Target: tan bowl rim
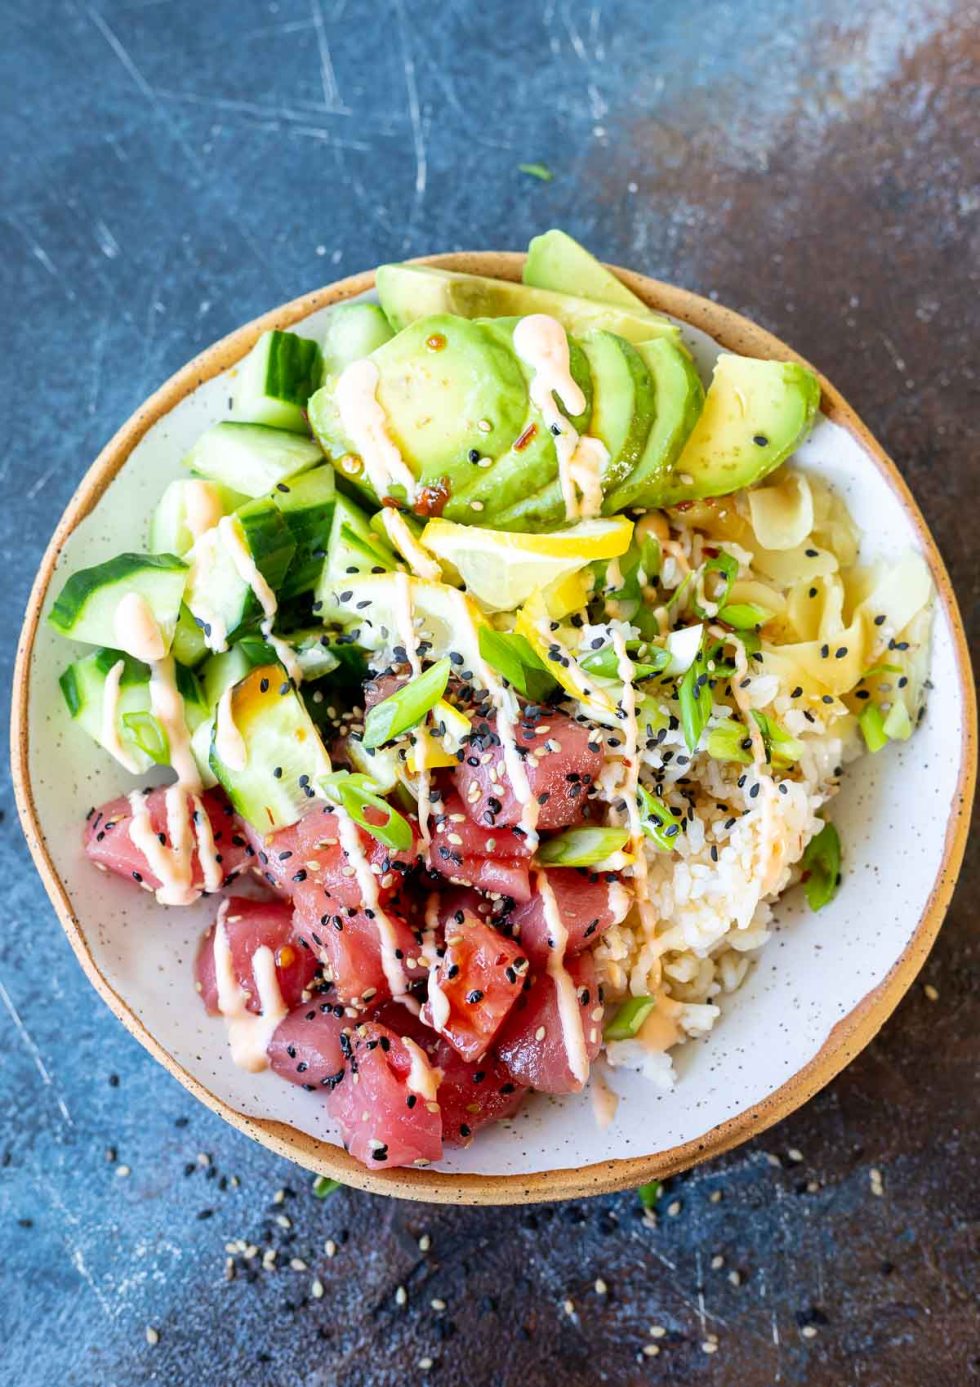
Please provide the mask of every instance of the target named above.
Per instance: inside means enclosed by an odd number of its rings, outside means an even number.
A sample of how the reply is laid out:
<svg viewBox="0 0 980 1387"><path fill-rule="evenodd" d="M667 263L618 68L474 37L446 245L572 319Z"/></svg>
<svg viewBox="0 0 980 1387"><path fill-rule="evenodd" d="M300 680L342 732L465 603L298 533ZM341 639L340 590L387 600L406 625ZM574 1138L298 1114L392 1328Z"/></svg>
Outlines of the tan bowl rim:
<svg viewBox="0 0 980 1387"><path fill-rule="evenodd" d="M13 683L11 746L15 798L30 851L73 950L92 985L131 1034L199 1100L239 1130L309 1170L370 1192L441 1203L506 1204L584 1197L628 1188L676 1173L757 1135L805 1103L864 1048L896 1007L926 959L947 909L965 850L976 775L976 707L966 638L948 573L925 522L898 469L834 386L820 374L823 413L854 434L913 523L952 630L964 717L960 768L946 833L943 863L912 937L886 977L834 1026L819 1052L778 1089L697 1138L652 1155L608 1160L579 1168L510 1175L458 1174L431 1168L369 1172L341 1149L279 1122L242 1115L212 1093L165 1052L99 970L47 848L34 800L29 771L29 715L31 658L43 604L60 551L78 524L91 512L147 430L201 384L241 360L264 330L291 326L321 308L364 293L374 285L374 270L357 274L300 297L235 330L186 364L145 402L106 445L84 477L48 545L31 592L18 647ZM749 356L804 360L775 336L731 310L691 292L617 267L610 267L643 301L709 334L724 347ZM458 252L419 258L419 262L518 281L525 258L521 252Z"/></svg>

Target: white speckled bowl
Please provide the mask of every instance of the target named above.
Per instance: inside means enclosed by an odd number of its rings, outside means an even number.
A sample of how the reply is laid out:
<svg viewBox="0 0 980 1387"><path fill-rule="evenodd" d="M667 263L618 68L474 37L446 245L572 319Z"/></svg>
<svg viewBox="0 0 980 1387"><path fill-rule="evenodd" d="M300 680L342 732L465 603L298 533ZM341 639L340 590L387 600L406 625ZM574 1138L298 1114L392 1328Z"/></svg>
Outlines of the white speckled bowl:
<svg viewBox="0 0 980 1387"><path fill-rule="evenodd" d="M814 915L794 892L777 907L778 929L744 987L724 1004L723 1016L708 1039L682 1048L676 1091L662 1095L639 1076L617 1073L613 1083L622 1096L615 1122L604 1131L596 1127L588 1096L529 1102L513 1121L483 1132L468 1150L450 1152L438 1168L368 1172L343 1152L317 1098L270 1075L244 1075L229 1062L222 1024L206 1017L194 991L191 969L197 938L214 911L207 901L190 910L167 910L123 882L93 871L80 850L81 823L89 806L120 793L125 775L70 722L55 685L68 648L41 620L66 574L129 547L196 434L227 411L228 378L261 331L276 326L318 336L327 306L372 290L371 273L353 277L295 301L240 329L188 364L150 398L107 446L80 485L44 557L28 608L16 668L12 738L16 794L30 848L70 941L89 978L119 1019L191 1092L241 1130L310 1169L377 1192L445 1202L504 1203L577 1196L628 1187L675 1171L757 1134L807 1100L866 1045L912 982L937 933L962 859L975 777L974 697L964 636L947 574L925 524L893 464L832 386L823 380L823 415L797 459L825 475L844 494L872 552L896 552L915 545L929 562L938 593L930 702L925 721L912 740L850 767L833 813L845 846L845 882L833 904ZM680 321L701 365L708 368L719 346L759 357L796 355L770 334L714 303L636 274L620 272L634 292ZM493 252L431 258L448 267L518 279L523 256Z"/></svg>

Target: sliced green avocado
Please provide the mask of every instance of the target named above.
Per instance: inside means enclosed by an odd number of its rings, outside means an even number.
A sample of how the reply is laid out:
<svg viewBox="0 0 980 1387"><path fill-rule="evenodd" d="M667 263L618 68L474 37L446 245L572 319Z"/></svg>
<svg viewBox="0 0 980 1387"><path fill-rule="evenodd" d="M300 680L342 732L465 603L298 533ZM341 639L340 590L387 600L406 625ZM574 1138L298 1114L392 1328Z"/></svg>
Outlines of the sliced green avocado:
<svg viewBox="0 0 980 1387"><path fill-rule="evenodd" d="M353 361L366 356L392 338L393 332L382 309L378 304L360 300L336 305L328 313L322 351L325 378L337 374Z"/></svg>
<svg viewBox="0 0 980 1387"><path fill-rule="evenodd" d="M507 346L476 323L446 313L417 319L370 355L379 372L377 398L386 415L389 434L408 466L423 483L447 479L450 491L468 475L470 452L497 457L519 435L528 405L526 381L519 362ZM333 381L312 396L309 409L310 421L318 439L334 461L353 450L339 418Z"/></svg>
<svg viewBox="0 0 980 1387"><path fill-rule="evenodd" d="M592 328L608 329L635 343L663 335L680 340L679 329L663 317L647 309L623 308L508 281L413 264L393 264L380 267L376 276L377 291L389 321L398 328L433 313L452 313L467 318L522 316L540 312L557 318L570 333L583 337Z"/></svg>
<svg viewBox="0 0 980 1387"><path fill-rule="evenodd" d="M634 506L646 509L660 506L675 463L697 420L703 405L705 393L696 369L687 351L665 338L637 345L636 350L645 363L655 387L655 417L642 454L632 469L605 497L603 514L610 515Z"/></svg>
<svg viewBox="0 0 980 1387"><path fill-rule="evenodd" d="M523 284L539 289L573 295L630 310L649 311L641 299L630 291L620 280L587 250L566 233L557 228L531 239L523 271Z"/></svg>
<svg viewBox="0 0 980 1387"><path fill-rule="evenodd" d="M461 523L496 526L498 515L530 493L536 493L557 477L558 463L552 435L539 411L531 402L528 393L526 412L507 449L488 466L480 465L488 454L483 453L470 465L465 476L456 482L443 514L445 518ZM569 337L569 372L585 396L585 408L580 415L569 416L574 427L581 433L588 429L592 411L592 381L588 359L581 345ZM518 317L485 320L481 325L510 351ZM529 388L533 372L521 361L520 366ZM564 513L559 503L557 518L550 523L560 523Z"/></svg>
<svg viewBox="0 0 980 1387"><path fill-rule="evenodd" d="M663 505L730 493L758 481L785 460L805 437L820 403L820 385L814 373L800 364L720 354L702 411L677 461L672 480L659 504Z"/></svg>

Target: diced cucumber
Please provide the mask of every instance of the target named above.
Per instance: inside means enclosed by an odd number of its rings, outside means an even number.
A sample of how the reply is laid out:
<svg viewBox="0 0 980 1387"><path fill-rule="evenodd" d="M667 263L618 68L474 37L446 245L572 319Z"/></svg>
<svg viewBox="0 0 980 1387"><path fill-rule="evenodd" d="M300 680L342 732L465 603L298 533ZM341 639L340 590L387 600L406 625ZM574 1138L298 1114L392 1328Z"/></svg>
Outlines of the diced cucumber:
<svg viewBox="0 0 980 1387"><path fill-rule="evenodd" d="M330 595L349 575L393 571L397 565L396 556L389 546L372 527L368 515L343 495L338 494L333 514L326 561L317 584L315 610L323 621L332 609Z"/></svg>
<svg viewBox="0 0 980 1387"><path fill-rule="evenodd" d="M149 547L152 553L169 553L184 557L199 535L248 499L244 495L218 483L196 478L174 480L167 486L151 517L149 533Z"/></svg>
<svg viewBox="0 0 980 1387"><path fill-rule="evenodd" d="M214 709L227 688L239 682L254 668L262 664L272 663L275 658L271 648L260 640L250 640L246 638L226 651L210 655L201 668L200 676L205 702L210 710Z"/></svg>
<svg viewBox="0 0 980 1387"><path fill-rule="evenodd" d="M245 765L227 765L221 758L217 730L212 740L209 765L237 811L257 830L266 834L295 823L312 805L317 779L330 771L329 759L313 722L300 696L277 663L256 668L234 687L228 711L245 749Z"/></svg>
<svg viewBox="0 0 980 1387"><path fill-rule="evenodd" d="M240 420L292 431L301 434L307 432L306 405L311 394L319 387L322 377L321 353L317 343L290 332L272 330L262 334L240 368L234 396L234 416Z"/></svg>
<svg viewBox="0 0 980 1387"><path fill-rule="evenodd" d="M329 311L323 343L323 366L325 375L339 374L347 365L366 356L389 340L395 335L380 305L364 301L340 303Z"/></svg>
<svg viewBox="0 0 980 1387"><path fill-rule="evenodd" d="M346 742L346 751L355 769L371 777L379 793L386 794L393 790L405 773L405 766L394 746L366 749L359 737L349 736Z"/></svg>
<svg viewBox="0 0 980 1387"><path fill-rule="evenodd" d="M203 788L207 789L216 786L218 782L210 766L210 752L214 726L214 719L213 714L203 720L191 736L191 751L197 766Z"/></svg>
<svg viewBox="0 0 980 1387"><path fill-rule="evenodd" d="M224 421L206 430L183 459L184 465L199 476L221 483L249 497L261 497L280 483L311 469L323 461L323 454L318 444L309 437L257 423Z"/></svg>
<svg viewBox="0 0 980 1387"><path fill-rule="evenodd" d="M313 591L323 568L327 552L336 491L336 475L332 467L322 466L278 486L270 495L286 523L295 547L295 552L279 592L279 597L284 600Z"/></svg>
<svg viewBox="0 0 980 1387"><path fill-rule="evenodd" d="M149 666L115 649L101 648L75 662L62 674L59 683L71 716L101 747L115 755L114 747L105 735L106 685L112 670L119 661L123 663L116 706L115 731L135 774L142 774L154 764L168 764L170 751L164 731L152 712ZM184 702L185 721L192 732L207 715L200 686L192 672L176 666L176 684Z"/></svg>
<svg viewBox="0 0 980 1387"><path fill-rule="evenodd" d="M219 526L197 540L190 554L190 572L187 584L186 603L193 615L204 623L204 634L213 649L222 649L228 640L263 618L263 609L251 586L240 573ZM295 549L287 526L276 505L266 498L244 506L227 522L234 528L265 582L275 592L283 582Z"/></svg>
<svg viewBox="0 0 980 1387"><path fill-rule="evenodd" d="M188 572L187 565L172 554L149 555L124 553L100 565L76 572L67 580L55 602L48 619L51 625L62 634L90 644L121 649L138 658L142 652L134 638L137 633L127 632L125 620L116 625L121 600L135 593L143 599L160 631L167 651L173 638Z"/></svg>
<svg viewBox="0 0 980 1387"><path fill-rule="evenodd" d="M179 664L190 669L196 668L209 652L203 631L187 606L182 604L178 618L170 651Z"/></svg>
<svg viewBox="0 0 980 1387"><path fill-rule="evenodd" d="M337 669L340 661L330 640L319 628L315 630L294 631L284 638L291 645L305 681L314 681L321 678Z"/></svg>

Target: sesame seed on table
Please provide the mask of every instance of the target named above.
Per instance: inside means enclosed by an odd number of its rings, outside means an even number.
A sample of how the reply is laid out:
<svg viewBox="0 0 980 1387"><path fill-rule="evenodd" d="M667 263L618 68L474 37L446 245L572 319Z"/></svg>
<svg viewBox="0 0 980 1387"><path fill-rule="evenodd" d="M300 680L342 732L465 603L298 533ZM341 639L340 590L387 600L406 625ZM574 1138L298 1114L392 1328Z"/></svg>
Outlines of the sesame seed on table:
<svg viewBox="0 0 980 1387"><path fill-rule="evenodd" d="M0 617L5 691L32 575L60 515L97 450L149 392L198 351L240 323L335 276L431 250L519 246L548 226L563 226L605 258L710 295L770 327L831 376L880 438L910 483L964 598L978 588L975 215L976 103L965 75L976 21L966 0L713 4L692 24L690 8L655 1L474 6L212 0L210 5L40 1L5 14L2 238L8 335L18 345L3 356L6 597ZM6 917L0 952L0 1382L35 1387L144 1383L393 1387L412 1382L480 1387L706 1382L731 1387L887 1385L957 1387L980 1378L977 1340L980 978L972 902L980 887L975 843L945 927L921 976L873 1044L809 1105L751 1144L670 1181L651 1210L634 1193L528 1208L424 1207L322 1188L196 1104L119 1026L83 978L35 874L17 825L7 776L0 823Z"/></svg>

